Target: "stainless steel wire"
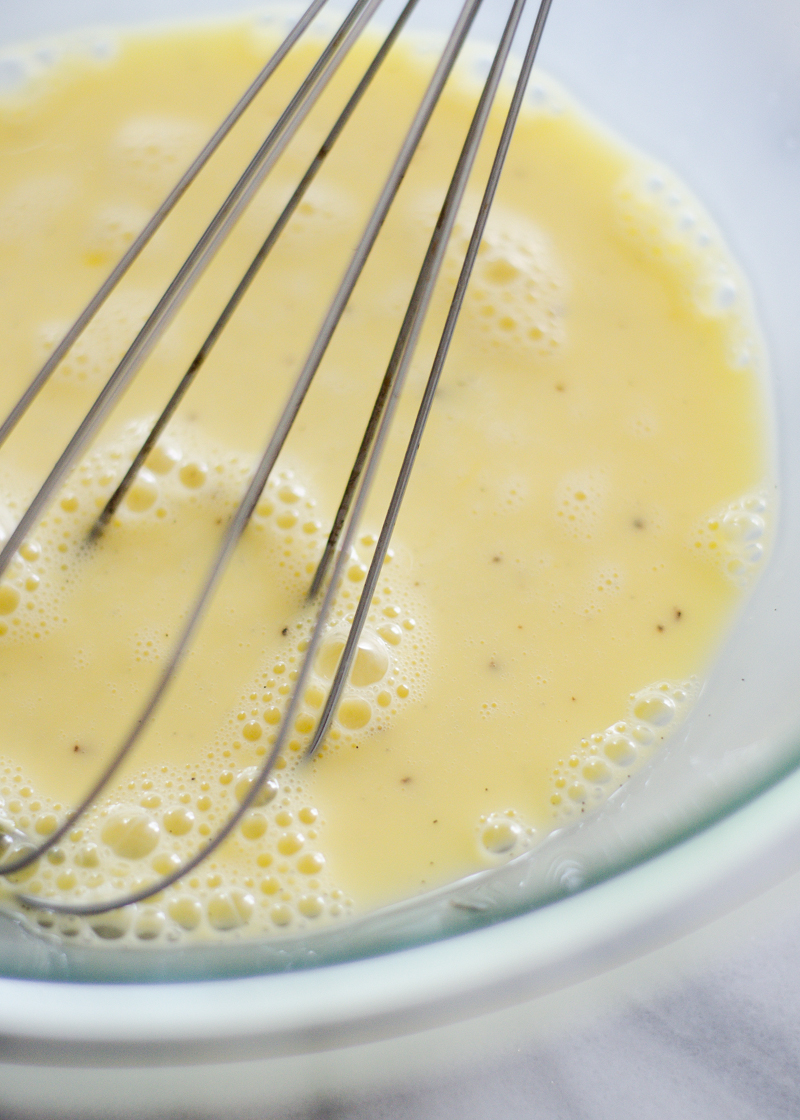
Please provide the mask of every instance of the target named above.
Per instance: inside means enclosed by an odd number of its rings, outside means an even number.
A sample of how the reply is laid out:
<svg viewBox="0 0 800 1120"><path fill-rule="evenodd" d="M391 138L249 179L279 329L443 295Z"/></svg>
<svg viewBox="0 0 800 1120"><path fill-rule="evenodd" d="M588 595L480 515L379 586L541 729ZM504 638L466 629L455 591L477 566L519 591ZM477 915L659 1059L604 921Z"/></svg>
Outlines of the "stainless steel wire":
<svg viewBox="0 0 800 1120"><path fill-rule="evenodd" d="M64 914L93 916L148 898L172 885L199 865L235 828L254 804L265 781L283 751L336 598L337 589L374 479L459 209L527 0L513 0L447 191L328 541L309 590L309 599L321 600L294 687L270 749L248 793L218 831L176 870L122 896L85 903L58 901L17 893L17 901L26 906ZM164 694L200 624L203 614L264 489L483 0L464 0L422 100L318 333L154 688L116 753L81 802L65 818L57 829L38 845L22 841L16 836L0 873L9 876L26 868L57 844L97 798L132 750ZM382 0L357 0L130 347L0 553L0 577ZM541 0L428 379L351 626L320 718L305 749L310 757L321 744L338 709L431 408L552 1ZM409 18L417 0L408 0L90 534L95 538L103 531L151 448L173 414ZM325 0L313 2L67 334L0 429L0 445L129 266L294 43L312 22Z"/></svg>

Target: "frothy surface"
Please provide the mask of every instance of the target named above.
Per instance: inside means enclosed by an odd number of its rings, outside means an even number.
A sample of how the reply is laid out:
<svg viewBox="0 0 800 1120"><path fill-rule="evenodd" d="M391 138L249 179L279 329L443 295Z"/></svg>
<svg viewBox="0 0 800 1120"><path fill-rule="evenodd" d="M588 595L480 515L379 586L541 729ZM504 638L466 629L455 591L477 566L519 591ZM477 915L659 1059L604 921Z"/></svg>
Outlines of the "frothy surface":
<svg viewBox="0 0 800 1120"><path fill-rule="evenodd" d="M284 714L305 648L313 614L302 606L304 589L325 544L316 501L294 470L280 465L264 490L249 528L235 587L222 608L257 634L256 672L246 681L235 708L198 755L181 765L173 755L186 752L196 731L183 704L171 707L168 727L154 733L142 749L168 760L143 769L134 763L127 781L116 782L80 824L35 867L13 878L42 898L96 899L127 891L170 872L190 857L248 794ZM29 648L58 632L69 632L75 679L98 675L109 656L128 666L128 682L108 681L116 698L144 697L149 680L171 650L172 630L140 618L169 618L169 600L180 595L181 556L174 542L192 541L228 519L253 466L249 458L204 444L197 434L179 425L154 449L103 541L87 544L87 531L149 425L143 422L128 426L109 446L91 453L0 585L0 640ZM286 752L226 847L186 882L167 891L160 905L147 904L82 922L38 916L39 924L73 937L146 941L245 928L301 927L310 919L344 913L352 904L330 879L320 841L322 820L299 760L333 677L375 536L364 532L346 570L345 585L317 658ZM430 637L424 602L392 568L393 552L388 559L344 696L323 752L368 747L371 737L387 728L403 709L422 700L430 665ZM0 804L14 827L43 838L55 830L64 804L36 793L21 767L6 759L0 782ZM109 605L115 617L115 640L98 649L95 617L82 625L90 598ZM270 606L284 604L286 624L276 633L270 612L251 608L246 597L266 579L274 583ZM66 755L105 754L115 744L90 740L64 744ZM143 549L164 560L138 576ZM85 720L97 700L73 695ZM164 736L181 735L181 742L166 755ZM133 600L133 611L120 607L122 594Z"/></svg>
<svg viewBox="0 0 800 1120"><path fill-rule="evenodd" d="M302 747L323 704L375 542L375 535L465 246L477 198L468 192L372 501L284 756L230 841L181 883L135 908L87 921L30 915L42 928L94 943L148 943L298 930L431 887L511 857L605 801L684 719L719 636L768 552L772 518L760 383L764 361L745 283L708 216L673 175L601 135L553 84L542 78L520 123L397 531L335 724L314 764L301 764ZM0 819L35 839L50 835L124 735L154 680L317 326L426 79L426 57L401 49L377 82L354 141L336 149L100 543L87 546L88 529L291 189L325 132L325 107L312 119L311 138L291 148L59 497L0 583L0 672L4 684ZM26 891L48 898L111 897L168 873L209 838L247 793L283 716L309 635L305 596L433 223L471 106L466 79L445 95L290 439L180 675L134 756L71 835L19 879ZM218 122L219 112L271 51L264 33L247 24L123 38L77 59L67 53L0 104L0 152L12 144L16 160L0 160L0 276L11 276L3 323L8 372L0 407L6 409ZM70 354L7 448L0 470L0 535L8 534L47 468L155 303L286 94L276 87L213 163ZM305 73L308 50L291 63Z"/></svg>

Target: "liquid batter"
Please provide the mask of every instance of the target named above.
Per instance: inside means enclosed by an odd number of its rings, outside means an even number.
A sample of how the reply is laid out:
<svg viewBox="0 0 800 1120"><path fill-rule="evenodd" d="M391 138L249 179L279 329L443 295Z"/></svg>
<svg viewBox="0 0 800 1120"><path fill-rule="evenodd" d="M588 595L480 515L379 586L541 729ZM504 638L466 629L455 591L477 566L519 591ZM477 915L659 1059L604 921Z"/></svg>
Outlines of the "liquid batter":
<svg viewBox="0 0 800 1120"><path fill-rule="evenodd" d="M335 665L431 360L479 195L469 191L376 490L288 750L237 833L187 880L136 908L84 922L39 915L40 925L88 941L157 941L295 930L417 893L514 855L605 799L680 721L733 612L761 563L770 528L761 353L744 283L707 216L679 182L590 123L557 87L541 78L535 101L523 114L346 697L325 746L311 765L299 760ZM103 538L89 548L85 534L339 111L348 81L375 46L363 43L285 156L0 585L0 815L35 838L46 837L115 749L145 698L317 328L428 79L424 53L397 48ZM465 71L449 85L283 454L182 671L133 756L72 835L17 879L33 895L85 900L125 891L172 869L214 831L246 791L274 735L300 664L311 617L303 603L474 103L472 80ZM104 53L69 48L0 102L0 273L4 362L0 406L4 413L274 46L267 29L242 23L122 36ZM4 450L0 464L0 533L6 534L315 54L306 46L294 53L67 358Z"/></svg>

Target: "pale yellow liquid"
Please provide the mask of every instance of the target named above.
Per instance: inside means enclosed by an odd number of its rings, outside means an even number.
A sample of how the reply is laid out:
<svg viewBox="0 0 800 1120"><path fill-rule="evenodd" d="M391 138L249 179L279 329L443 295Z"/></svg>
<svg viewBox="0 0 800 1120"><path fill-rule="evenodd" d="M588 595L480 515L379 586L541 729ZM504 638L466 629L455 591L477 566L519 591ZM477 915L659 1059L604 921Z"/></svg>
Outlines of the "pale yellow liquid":
<svg viewBox="0 0 800 1120"><path fill-rule="evenodd" d="M114 923L94 923L104 937L296 929L423 891L515 854L604 800L679 722L742 593L759 566L770 523L763 493L768 463L757 341L740 279L706 216L680 185L615 143L549 86L542 106L523 115L368 626L368 642L333 734L312 765L298 761L329 675L324 655L275 785L225 848L184 883ZM335 116L345 84L338 82L282 162L0 587L1 791L6 819L42 838L89 783L135 718L316 330L426 82L427 62L402 49L394 56L203 371L156 455L100 544L87 551L84 535L226 298ZM446 93L258 510L182 672L139 747L79 829L25 877L25 889L48 897L104 897L165 873L220 825L266 752L298 667L310 615L302 601L391 348L472 104L471 80L462 76ZM4 412L271 49L266 34L238 25L125 38L110 61L68 57L3 104L0 113L0 273L4 290L1 408ZM53 379L2 454L0 526L7 531L269 125L313 55L304 49L263 96ZM469 195L365 525L339 601L334 639L352 610L430 362L478 195Z"/></svg>

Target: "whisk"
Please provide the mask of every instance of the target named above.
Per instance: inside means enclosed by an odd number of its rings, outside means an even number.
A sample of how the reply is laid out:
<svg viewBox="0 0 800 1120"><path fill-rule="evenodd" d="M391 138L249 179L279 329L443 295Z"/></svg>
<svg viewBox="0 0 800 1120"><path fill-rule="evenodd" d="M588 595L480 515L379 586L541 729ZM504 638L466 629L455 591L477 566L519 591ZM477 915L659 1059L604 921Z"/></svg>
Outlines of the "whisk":
<svg viewBox="0 0 800 1120"><path fill-rule="evenodd" d="M17 901L24 906L64 914L94 916L143 900L170 886L206 860L236 827L257 799L288 739L346 567L491 108L528 0L513 0L410 299L329 536L308 592L317 613L296 681L272 745L249 791L221 828L176 870L120 897L86 903L42 899L17 893ZM0 875L15 875L36 861L72 830L133 749L179 667L276 462L483 0L465 0L438 60L428 86L349 264L158 680L118 750L82 800L46 839L35 845L17 829L1 835L7 857L0 866ZM0 579L383 0L356 0L115 369L0 552ZM339 707L441 374L552 0L541 0L436 352L365 580L326 700L306 748L307 758L319 748ZM318 172L410 17L419 0L408 0L380 45L354 91L89 534L89 542L114 529L108 523ZM328 0L313 1L75 321L0 427L0 448L59 364L235 124Z"/></svg>

